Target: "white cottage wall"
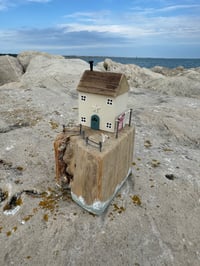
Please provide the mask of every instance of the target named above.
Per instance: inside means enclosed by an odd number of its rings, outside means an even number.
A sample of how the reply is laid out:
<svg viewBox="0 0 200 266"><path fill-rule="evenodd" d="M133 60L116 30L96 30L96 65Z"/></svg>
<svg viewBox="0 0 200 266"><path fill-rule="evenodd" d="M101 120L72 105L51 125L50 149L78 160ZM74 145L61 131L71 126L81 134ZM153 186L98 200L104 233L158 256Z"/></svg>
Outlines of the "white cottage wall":
<svg viewBox="0 0 200 266"><path fill-rule="evenodd" d="M113 97L83 92L79 92L79 123L86 126L91 127L91 117L96 114L99 118L99 128L100 130L104 130L110 132L114 132L115 130L115 121L116 117L126 110L127 103L128 99L128 93L125 93L115 98Z"/></svg>
<svg viewBox="0 0 200 266"><path fill-rule="evenodd" d="M119 127L120 129L124 127L127 122L127 115L126 113L127 109L128 97L128 93L128 92L121 95L119 95L116 99L116 107L117 105L116 112L116 117L115 117L116 119L120 117L119 116L123 114L124 112L125 114L124 119L121 126L119 125L118 129Z"/></svg>
<svg viewBox="0 0 200 266"><path fill-rule="evenodd" d="M116 104L115 103L116 107L115 109L116 111L116 116L120 116L119 115L127 110L128 96L128 92L125 93L120 95L116 98L115 102Z"/></svg>

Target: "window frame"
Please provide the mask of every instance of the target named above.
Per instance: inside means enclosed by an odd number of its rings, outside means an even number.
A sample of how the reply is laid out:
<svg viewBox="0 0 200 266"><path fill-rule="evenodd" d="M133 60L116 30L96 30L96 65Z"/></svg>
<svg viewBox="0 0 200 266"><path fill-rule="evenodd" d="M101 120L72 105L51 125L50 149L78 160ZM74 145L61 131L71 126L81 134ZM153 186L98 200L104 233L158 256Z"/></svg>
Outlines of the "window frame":
<svg viewBox="0 0 200 266"><path fill-rule="evenodd" d="M87 96L85 95L79 95L81 96L80 99L82 102L86 102L87 100Z"/></svg>
<svg viewBox="0 0 200 266"><path fill-rule="evenodd" d="M112 104L113 106L113 99L109 98L107 98L106 103L106 104L111 106Z"/></svg>
<svg viewBox="0 0 200 266"><path fill-rule="evenodd" d="M87 121L86 117L81 116L83 117L81 117L81 122L84 123L88 122Z"/></svg>
<svg viewBox="0 0 200 266"><path fill-rule="evenodd" d="M106 128L111 129L112 129L112 123L110 122L106 122Z"/></svg>

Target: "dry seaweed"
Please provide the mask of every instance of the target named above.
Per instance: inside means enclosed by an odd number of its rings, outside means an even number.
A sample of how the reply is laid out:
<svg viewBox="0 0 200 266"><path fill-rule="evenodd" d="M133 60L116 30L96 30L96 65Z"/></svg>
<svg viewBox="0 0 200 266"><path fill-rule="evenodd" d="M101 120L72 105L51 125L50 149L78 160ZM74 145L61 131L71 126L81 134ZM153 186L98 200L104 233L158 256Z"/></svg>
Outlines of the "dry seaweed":
<svg viewBox="0 0 200 266"><path fill-rule="evenodd" d="M8 192L7 191L3 191L0 187L0 203L7 199L8 195Z"/></svg>
<svg viewBox="0 0 200 266"><path fill-rule="evenodd" d="M9 202L4 206L3 211L7 211L12 210L17 206L18 206L22 205L22 201L21 196L22 192L21 192L14 194L11 198Z"/></svg>

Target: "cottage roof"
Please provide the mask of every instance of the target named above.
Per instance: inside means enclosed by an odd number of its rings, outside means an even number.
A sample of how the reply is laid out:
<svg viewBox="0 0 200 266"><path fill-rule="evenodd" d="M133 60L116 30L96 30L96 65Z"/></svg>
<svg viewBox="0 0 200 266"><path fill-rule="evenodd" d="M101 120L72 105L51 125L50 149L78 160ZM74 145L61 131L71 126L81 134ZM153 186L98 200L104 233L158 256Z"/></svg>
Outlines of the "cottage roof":
<svg viewBox="0 0 200 266"><path fill-rule="evenodd" d="M115 97L124 93L128 91L129 90L129 86L126 78L124 74L119 73L107 72L92 71L86 70L83 74L81 78L77 87L77 90L81 92L86 92L91 93L108 96Z"/></svg>

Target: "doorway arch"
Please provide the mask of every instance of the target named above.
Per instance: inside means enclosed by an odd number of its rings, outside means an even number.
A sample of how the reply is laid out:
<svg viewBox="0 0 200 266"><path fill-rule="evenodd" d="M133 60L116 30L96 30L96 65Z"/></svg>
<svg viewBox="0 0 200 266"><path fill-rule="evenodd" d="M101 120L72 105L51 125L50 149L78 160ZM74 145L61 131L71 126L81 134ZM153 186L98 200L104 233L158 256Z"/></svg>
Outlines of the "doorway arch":
<svg viewBox="0 0 200 266"><path fill-rule="evenodd" d="M99 130L100 119L98 115L94 114L96 115L92 115L91 118L91 128L97 130Z"/></svg>

